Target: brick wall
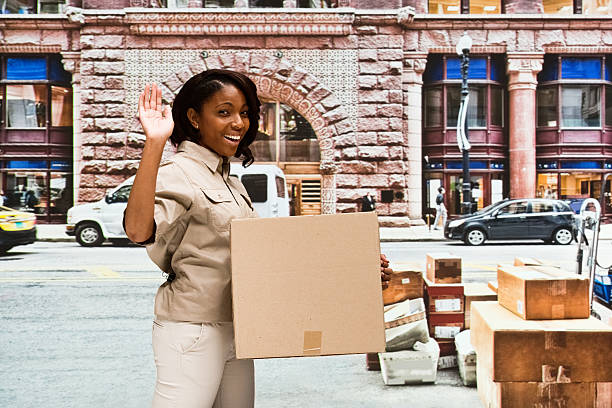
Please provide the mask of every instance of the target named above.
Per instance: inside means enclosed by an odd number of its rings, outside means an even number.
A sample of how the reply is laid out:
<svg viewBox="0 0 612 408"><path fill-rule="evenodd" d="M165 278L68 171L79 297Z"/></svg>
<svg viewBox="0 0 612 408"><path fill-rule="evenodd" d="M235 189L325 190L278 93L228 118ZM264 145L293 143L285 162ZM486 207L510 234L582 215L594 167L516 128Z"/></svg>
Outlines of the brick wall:
<svg viewBox="0 0 612 408"><path fill-rule="evenodd" d="M380 190L385 189L403 190L405 186L402 161L403 145L402 124L402 79L403 38L399 29L395 32L393 27L363 26L357 29L360 35L358 57L359 68L358 85L358 108L355 134L336 141L337 155L339 171L336 177L337 187L337 211L342 212L350 212L359 210L359 199L368 192L373 192L378 202L377 211L378 215L405 215L406 207L404 203L380 204Z"/></svg>
<svg viewBox="0 0 612 408"><path fill-rule="evenodd" d="M124 83L125 66L124 59L127 27L118 26L89 26L83 28L81 36L81 120L82 166L78 202L91 201L102 198L105 190L114 187L136 171L141 152L142 140L132 137L128 139Z"/></svg>

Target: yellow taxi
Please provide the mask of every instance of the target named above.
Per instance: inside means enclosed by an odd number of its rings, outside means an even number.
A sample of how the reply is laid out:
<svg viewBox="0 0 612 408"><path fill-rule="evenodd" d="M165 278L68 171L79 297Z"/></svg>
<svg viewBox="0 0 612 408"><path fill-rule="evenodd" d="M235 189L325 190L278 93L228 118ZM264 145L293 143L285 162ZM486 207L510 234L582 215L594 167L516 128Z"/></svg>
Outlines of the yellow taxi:
<svg viewBox="0 0 612 408"><path fill-rule="evenodd" d="M35 214L15 210L4 206L0 206L0 254L4 253L13 247L19 245L33 244L36 240L36 218Z"/></svg>

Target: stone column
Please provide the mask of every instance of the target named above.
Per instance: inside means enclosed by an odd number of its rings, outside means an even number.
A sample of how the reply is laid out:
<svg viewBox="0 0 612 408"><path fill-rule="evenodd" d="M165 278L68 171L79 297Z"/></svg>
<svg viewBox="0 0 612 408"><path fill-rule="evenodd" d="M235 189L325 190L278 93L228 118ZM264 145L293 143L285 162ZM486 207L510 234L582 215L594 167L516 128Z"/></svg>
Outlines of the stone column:
<svg viewBox="0 0 612 408"><path fill-rule="evenodd" d="M80 74L80 68L81 52L62 52L62 64L65 70L72 74L73 110L73 195L74 203L76 204L79 196L78 191L80 184L80 170L82 163L81 147L80 126L81 79Z"/></svg>
<svg viewBox="0 0 612 408"><path fill-rule="evenodd" d="M405 53L402 79L403 95L403 127L404 173L406 181L406 196L408 208L407 212L411 222L422 222L422 188L423 184L422 175L422 90L423 82L422 77L427 61L427 54L419 53Z"/></svg>
<svg viewBox="0 0 612 408"><path fill-rule="evenodd" d="M537 53L518 53L508 54L507 69L509 80L508 84L509 96L509 144L510 198L529 198L535 196L536 186L536 137L535 132L537 120L536 99L537 75L542 68L543 60L543 54Z"/></svg>

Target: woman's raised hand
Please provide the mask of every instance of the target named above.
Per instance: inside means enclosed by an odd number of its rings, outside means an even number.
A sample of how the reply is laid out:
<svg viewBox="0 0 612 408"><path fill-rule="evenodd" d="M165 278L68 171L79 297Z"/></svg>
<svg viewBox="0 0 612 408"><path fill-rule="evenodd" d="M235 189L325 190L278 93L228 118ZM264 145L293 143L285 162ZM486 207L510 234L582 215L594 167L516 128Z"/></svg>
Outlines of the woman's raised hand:
<svg viewBox="0 0 612 408"><path fill-rule="evenodd" d="M169 105L162 109L162 93L156 84L151 85L147 84L139 99L139 119L147 139L153 141L165 144L172 133L174 125Z"/></svg>

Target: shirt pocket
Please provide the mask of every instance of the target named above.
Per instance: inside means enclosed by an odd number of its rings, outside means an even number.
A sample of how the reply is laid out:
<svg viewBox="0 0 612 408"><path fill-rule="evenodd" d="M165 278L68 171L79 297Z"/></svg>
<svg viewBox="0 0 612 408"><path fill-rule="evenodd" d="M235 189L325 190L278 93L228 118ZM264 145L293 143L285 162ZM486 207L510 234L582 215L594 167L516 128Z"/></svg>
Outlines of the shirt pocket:
<svg viewBox="0 0 612 408"><path fill-rule="evenodd" d="M210 203L210 213L213 226L220 231L229 231L231 220L236 217L236 213L238 210L234 202L234 198L229 190L207 189L200 189L206 198Z"/></svg>

